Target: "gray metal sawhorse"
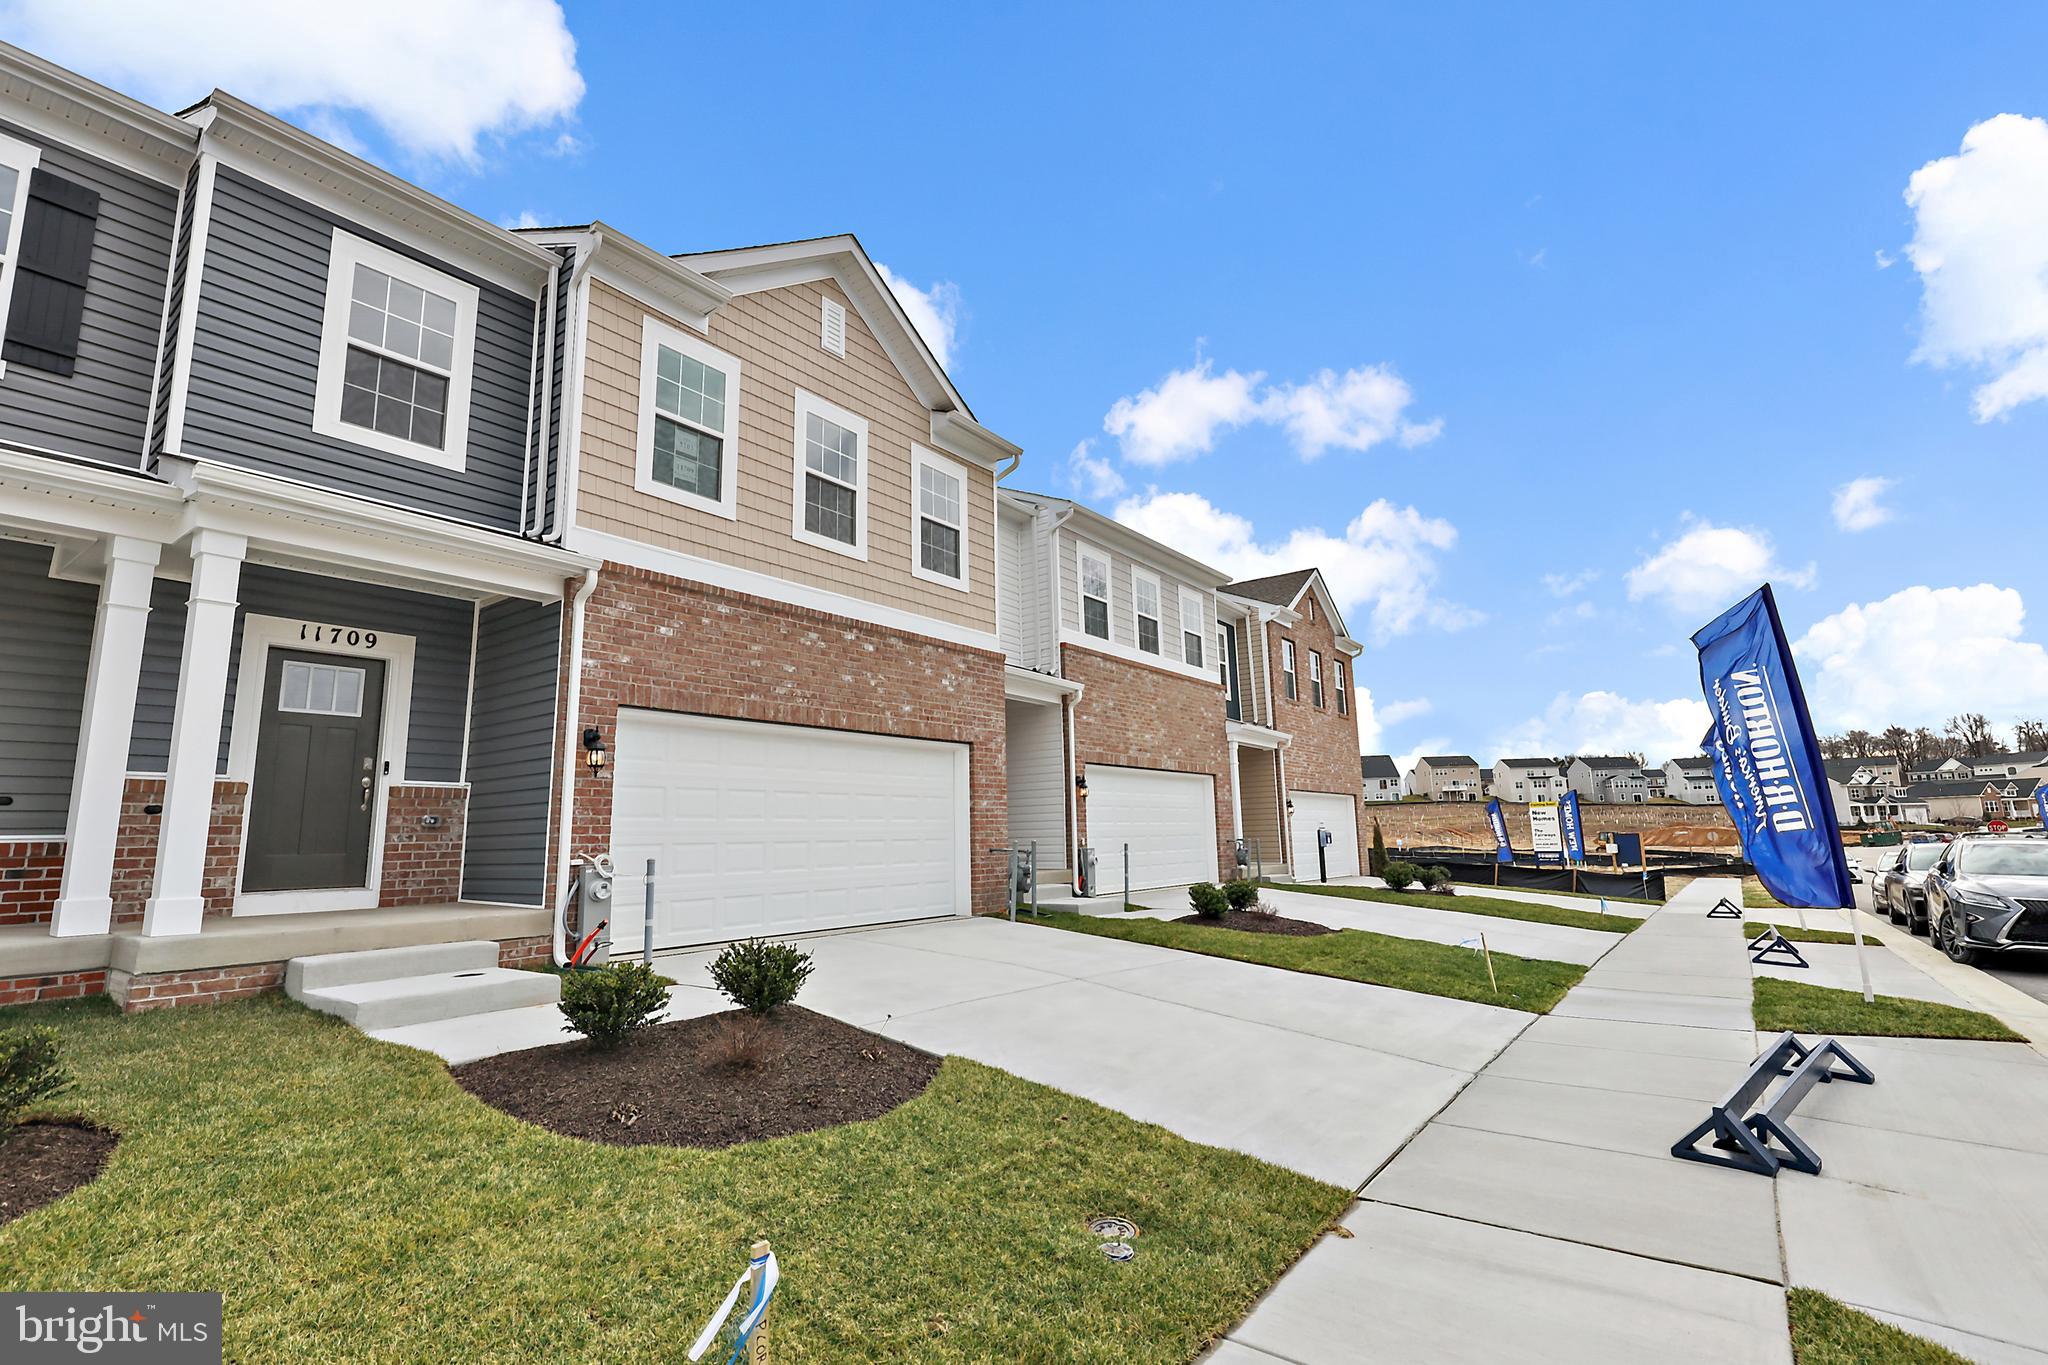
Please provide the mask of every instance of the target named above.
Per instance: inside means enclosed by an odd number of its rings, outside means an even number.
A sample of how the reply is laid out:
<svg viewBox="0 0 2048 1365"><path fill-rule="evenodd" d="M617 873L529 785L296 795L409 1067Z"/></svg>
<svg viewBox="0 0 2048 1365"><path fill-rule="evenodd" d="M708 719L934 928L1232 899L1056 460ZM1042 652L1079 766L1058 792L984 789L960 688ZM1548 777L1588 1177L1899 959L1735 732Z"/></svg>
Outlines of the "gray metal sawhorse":
<svg viewBox="0 0 2048 1365"><path fill-rule="evenodd" d="M1704 1120L1671 1148L1673 1156L1774 1177L1781 1165L1809 1174L1819 1174L1821 1157L1788 1126L1798 1104L1815 1085L1840 1080L1865 1084L1874 1083L1874 1074L1849 1054L1833 1037L1808 1046L1787 1030L1753 1062L1747 1074ZM1775 1097L1761 1109L1753 1108L1780 1076L1788 1078ZM1715 1153L1697 1149L1696 1143L1713 1133ZM1848 1070L1834 1070L1839 1060Z"/></svg>

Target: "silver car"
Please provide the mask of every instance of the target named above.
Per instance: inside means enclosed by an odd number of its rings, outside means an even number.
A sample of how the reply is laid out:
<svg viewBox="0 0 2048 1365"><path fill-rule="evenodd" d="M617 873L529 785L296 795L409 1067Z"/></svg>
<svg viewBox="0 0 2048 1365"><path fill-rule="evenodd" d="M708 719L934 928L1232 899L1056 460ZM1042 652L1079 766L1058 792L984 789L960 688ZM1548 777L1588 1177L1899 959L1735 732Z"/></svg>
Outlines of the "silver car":
<svg viewBox="0 0 2048 1365"><path fill-rule="evenodd" d="M1878 865L1871 882L1873 910L1887 915L1893 924L1907 927L1913 934L1926 934L1929 927L1924 887L1927 874L1942 854L1945 845L1937 841L1928 840L1903 844Z"/></svg>
<svg viewBox="0 0 2048 1365"><path fill-rule="evenodd" d="M1954 840L1927 874L1924 889L1934 942L1955 962L1970 964L1986 955L2017 951L2048 951L2048 841L2006 836L1972 836Z"/></svg>

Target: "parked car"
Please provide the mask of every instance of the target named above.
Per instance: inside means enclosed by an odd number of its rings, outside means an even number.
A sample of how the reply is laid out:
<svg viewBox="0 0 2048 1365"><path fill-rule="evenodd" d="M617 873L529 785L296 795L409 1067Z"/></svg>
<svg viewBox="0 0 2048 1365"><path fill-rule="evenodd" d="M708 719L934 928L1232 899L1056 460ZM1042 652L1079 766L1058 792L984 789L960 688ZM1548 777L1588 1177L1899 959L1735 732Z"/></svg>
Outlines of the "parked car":
<svg viewBox="0 0 2048 1365"><path fill-rule="evenodd" d="M1873 909L1888 916L1893 924L1907 927L1913 934L1926 934L1929 930L1924 884L1928 871L1940 857L1946 846L1936 840L1903 844L1878 865L1871 880Z"/></svg>
<svg viewBox="0 0 2048 1365"><path fill-rule="evenodd" d="M1987 954L2015 951L2048 951L2048 842L2005 836L1971 836L1950 843L1926 875L1924 890L1934 943L1954 961L1968 964Z"/></svg>

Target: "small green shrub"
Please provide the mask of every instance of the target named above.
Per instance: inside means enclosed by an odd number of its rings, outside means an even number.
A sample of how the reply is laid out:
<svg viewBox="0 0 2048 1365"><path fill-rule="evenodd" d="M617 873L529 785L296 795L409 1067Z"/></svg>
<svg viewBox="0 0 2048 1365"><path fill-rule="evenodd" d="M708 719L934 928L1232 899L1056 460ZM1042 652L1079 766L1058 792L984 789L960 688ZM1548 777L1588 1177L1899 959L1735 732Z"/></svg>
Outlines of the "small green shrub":
<svg viewBox="0 0 2048 1365"><path fill-rule="evenodd" d="M1251 906L1258 900L1259 888L1256 882L1249 879L1239 878L1224 883L1221 888L1231 909L1245 909Z"/></svg>
<svg viewBox="0 0 2048 1365"><path fill-rule="evenodd" d="M1224 890L1212 883L1200 882L1191 886L1189 892L1190 902L1195 914L1205 919L1222 920L1231 904Z"/></svg>
<svg viewBox="0 0 2048 1365"><path fill-rule="evenodd" d="M1441 865L1433 865L1422 869L1422 879L1426 887L1432 891L1448 891L1453 885L1452 875L1448 867Z"/></svg>
<svg viewBox="0 0 2048 1365"><path fill-rule="evenodd" d="M0 1032L0 1139L12 1128L22 1112L32 1104L62 1092L71 1086L72 1078L61 1065L57 1031L46 1026L29 1026Z"/></svg>
<svg viewBox="0 0 2048 1365"><path fill-rule="evenodd" d="M1390 888L1399 891L1407 889L1418 881L1421 875L1420 870L1412 863L1401 860L1391 860L1386 865L1382 877Z"/></svg>
<svg viewBox="0 0 2048 1365"><path fill-rule="evenodd" d="M565 1029L586 1037L595 1048L606 1049L616 1047L634 1033L658 1022L669 1000L663 980L641 962L625 961L594 969L567 973L562 979L561 1008L567 1022Z"/></svg>
<svg viewBox="0 0 2048 1365"><path fill-rule="evenodd" d="M1379 821L1375 818L1373 822L1373 829L1371 845L1368 857L1368 873L1375 876L1383 876L1388 860L1388 856L1383 833Z"/></svg>
<svg viewBox="0 0 2048 1365"><path fill-rule="evenodd" d="M719 990L740 1007L754 1014L766 1014L794 1000L814 967L810 955L788 944L751 940L729 944L707 968Z"/></svg>

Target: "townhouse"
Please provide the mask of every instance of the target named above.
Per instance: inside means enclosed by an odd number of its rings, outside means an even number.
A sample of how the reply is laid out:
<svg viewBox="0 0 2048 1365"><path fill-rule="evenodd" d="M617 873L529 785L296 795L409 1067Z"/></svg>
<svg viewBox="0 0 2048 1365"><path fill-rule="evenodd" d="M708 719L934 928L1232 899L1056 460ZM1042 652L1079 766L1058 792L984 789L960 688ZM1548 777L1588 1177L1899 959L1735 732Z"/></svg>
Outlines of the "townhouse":
<svg viewBox="0 0 2048 1365"><path fill-rule="evenodd" d="M563 260L221 93L172 118L13 49L0 49L0 303L7 311L0 411L0 845L0 1001L105 990L132 1007L270 988L296 951L463 938L497 939L509 958L544 950L555 700L565 588L588 562L563 546L559 463Z"/></svg>
<svg viewBox="0 0 2048 1365"><path fill-rule="evenodd" d="M1402 796L1402 781L1398 766L1391 755L1362 755L1360 764L1364 790L1364 799L1369 802L1398 802Z"/></svg>
<svg viewBox="0 0 2048 1365"><path fill-rule="evenodd" d="M1559 800L1568 788L1558 760L1551 758L1503 758L1496 760L1492 768L1492 794L1503 800L1521 803Z"/></svg>
<svg viewBox="0 0 2048 1365"><path fill-rule="evenodd" d="M1482 769L1475 759L1466 755L1420 756L1409 773L1408 786L1413 793L1437 801L1471 802L1483 799Z"/></svg>
<svg viewBox="0 0 2048 1365"><path fill-rule="evenodd" d="M1677 756L1667 761L1663 768L1666 794L1690 804L1716 805L1720 800L1712 768L1712 760L1704 755Z"/></svg>

